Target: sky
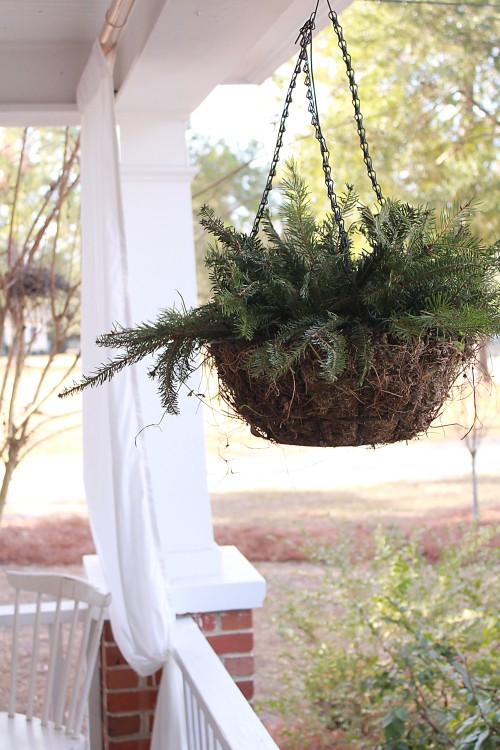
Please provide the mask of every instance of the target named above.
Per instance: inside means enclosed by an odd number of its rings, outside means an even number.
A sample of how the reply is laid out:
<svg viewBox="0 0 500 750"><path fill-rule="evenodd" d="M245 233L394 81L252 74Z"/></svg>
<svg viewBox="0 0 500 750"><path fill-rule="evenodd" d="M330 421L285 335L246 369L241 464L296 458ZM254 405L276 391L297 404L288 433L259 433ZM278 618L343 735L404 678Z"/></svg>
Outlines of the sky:
<svg viewBox="0 0 500 750"><path fill-rule="evenodd" d="M273 78L266 79L262 84L228 85L218 85L190 116L190 127L192 131L209 137L211 141L224 140L229 144L233 151L244 150L253 139L263 145L259 155L259 162L271 165L291 70L290 65L286 63L275 72L282 82L280 87ZM307 102L304 88L300 85L294 95L286 126L282 156L288 159L287 146L296 142L298 133L314 134L307 111ZM321 112L322 101L321 86L316 86Z"/></svg>
<svg viewBox="0 0 500 750"><path fill-rule="evenodd" d="M277 122L281 112L281 104L276 98L276 88L270 79L259 85L250 84L244 85L222 85L217 87L192 114L190 120L191 128L198 133L206 135L215 140L223 139L234 147L245 148L251 140L256 140L269 146L269 158L271 158L276 136Z"/></svg>

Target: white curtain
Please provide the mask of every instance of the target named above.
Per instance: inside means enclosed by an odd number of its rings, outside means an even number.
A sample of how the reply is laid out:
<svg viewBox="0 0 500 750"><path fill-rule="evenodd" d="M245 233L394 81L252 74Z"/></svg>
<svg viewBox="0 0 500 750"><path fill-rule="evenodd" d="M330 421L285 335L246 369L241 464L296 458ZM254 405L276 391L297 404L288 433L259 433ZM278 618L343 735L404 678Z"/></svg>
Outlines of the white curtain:
<svg viewBox="0 0 500 750"><path fill-rule="evenodd" d="M142 422L134 370L128 367L113 382L84 393L84 476L90 522L97 551L112 598L110 617L115 639L126 660L142 676L148 675L165 666L155 722L152 750L181 750L185 745L181 723L176 669L169 655L175 617L169 600L167 575L158 534L144 443L141 437ZM82 118L81 167L82 193L82 362L85 372L90 373L111 354L95 345L95 336L110 330L114 322L130 325L127 287L125 234L122 208L112 75L100 46L97 41L79 85L77 95Z"/></svg>

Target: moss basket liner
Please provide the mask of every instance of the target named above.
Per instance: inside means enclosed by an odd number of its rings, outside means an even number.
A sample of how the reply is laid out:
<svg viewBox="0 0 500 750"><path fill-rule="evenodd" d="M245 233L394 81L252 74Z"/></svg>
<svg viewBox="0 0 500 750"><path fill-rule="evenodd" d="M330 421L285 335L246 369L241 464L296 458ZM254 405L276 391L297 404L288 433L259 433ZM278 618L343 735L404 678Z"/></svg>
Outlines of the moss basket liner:
<svg viewBox="0 0 500 750"><path fill-rule="evenodd" d="M220 394L250 426L253 434L277 443L306 446L334 447L367 445L372 446L408 440L427 430L440 411L456 379L475 355L475 347L472 343L460 348L456 344L427 339L414 343L404 342L386 333L371 333L371 343L373 351L372 364L360 389L359 384L360 375L354 345L349 344L347 368L333 384L320 377L318 359L311 348L293 371L272 382L263 377L253 378L243 364L247 356L256 348L256 344L247 341L217 342L207 346L218 373Z"/></svg>

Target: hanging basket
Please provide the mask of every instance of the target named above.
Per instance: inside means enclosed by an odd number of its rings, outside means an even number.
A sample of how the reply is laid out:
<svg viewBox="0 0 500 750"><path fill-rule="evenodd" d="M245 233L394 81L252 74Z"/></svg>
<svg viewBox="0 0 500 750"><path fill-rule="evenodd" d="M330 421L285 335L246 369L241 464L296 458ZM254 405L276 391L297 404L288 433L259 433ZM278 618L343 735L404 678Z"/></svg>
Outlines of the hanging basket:
<svg viewBox="0 0 500 750"><path fill-rule="evenodd" d="M248 342L232 342L214 343L209 346L209 353L217 369L221 396L250 427L253 434L276 443L306 446L331 447L368 445L373 446L408 440L427 430L440 411L458 375L474 354L473 344L460 347L455 344L431 340L406 343L384 333L372 335L373 361L360 388L359 383L360 374L354 346L349 346L347 370L333 383L327 383L320 375L317 356L310 350L297 367L278 380L271 382L263 377L251 377L243 363L256 346Z"/></svg>
<svg viewBox="0 0 500 750"><path fill-rule="evenodd" d="M149 375L158 381L162 405L169 414L179 414L179 392L196 369L201 349L218 371L220 393L257 436L279 443L306 446L375 446L411 439L427 430L440 411L456 379L474 357L479 339L500 334L500 313L497 245L483 247L469 231L470 202L434 224L432 211L384 198L370 157L351 61L337 16L326 0L347 74L359 142L366 171L379 206L378 214L361 205L350 190L337 200L329 162L329 152L321 130L313 77L312 38L317 7L299 32L300 51L287 92L270 171L250 235L225 226L208 206L201 210L201 223L218 241L205 258L212 280L212 299L194 309L163 309L156 321L102 335L96 343L121 352L65 394L108 381L125 367L153 354L155 361ZM283 230L280 235L265 211L279 159L288 112L299 73L303 73L309 112L318 144L331 212L320 225L307 210L305 183L288 179L282 208ZM351 250L353 225L366 244L357 256ZM358 208L357 222L345 227L354 205ZM266 241L258 235L262 219Z"/></svg>
<svg viewBox="0 0 500 750"><path fill-rule="evenodd" d="M347 342L347 367L334 383L326 382L321 373L317 353L309 348L298 364L285 375L277 379L252 376L244 363L259 344L246 341L211 342L207 348L218 374L220 395L250 427L253 434L277 443L293 445L338 447L342 446L381 445L411 439L427 430L442 408L457 377L474 355L475 348L472 341L464 345L435 340L431 338L405 341L387 333L372 331L370 335L370 347L373 353L368 371L362 374L355 344ZM336 196L329 161L329 151L321 129L314 82L312 59L312 35L319 0L315 11L301 29L298 38L301 48L288 90L268 179L250 236L256 237L266 207L279 160L286 120L299 73L304 72L309 112L319 145L326 188L334 219L339 229L340 246L344 253L346 274L351 274L350 243ZM354 109L354 117L367 174L378 202L382 204L384 200L369 152L351 60L337 16L327 0L331 20L344 61Z"/></svg>

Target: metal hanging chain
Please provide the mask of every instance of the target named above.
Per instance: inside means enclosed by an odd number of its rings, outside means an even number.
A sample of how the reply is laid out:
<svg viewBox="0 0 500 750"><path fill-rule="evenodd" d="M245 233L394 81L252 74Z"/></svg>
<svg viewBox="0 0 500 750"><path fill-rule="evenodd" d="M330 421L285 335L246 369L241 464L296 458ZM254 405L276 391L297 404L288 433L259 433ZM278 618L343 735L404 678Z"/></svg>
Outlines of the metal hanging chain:
<svg viewBox="0 0 500 750"><path fill-rule="evenodd" d="M329 151L321 129L314 81L312 57L312 35L311 33L307 44L308 54L303 63L303 70L305 74L305 78L304 82L307 90L306 97L308 101L308 111L311 115L311 123L315 130L315 136L319 144L322 161L322 166L324 174L324 179L333 214L339 231L340 241L340 249L345 254L347 263L350 267L349 248L349 240L335 191L333 179L331 175L331 167L329 163Z"/></svg>
<svg viewBox="0 0 500 750"><path fill-rule="evenodd" d="M335 219L339 230L341 248L347 256L349 247L349 241L335 192L329 161L329 151L320 126L312 69L312 34L318 3L315 10L299 32L300 45L301 49L291 78L279 127L277 140L271 165L263 195L256 215L250 237L255 237L259 229L259 225L265 210L278 163L285 130L285 125L298 75L303 70L305 75L306 95L309 103L308 110L311 115L311 122L315 130L315 136L319 143L327 192Z"/></svg>
<svg viewBox="0 0 500 750"><path fill-rule="evenodd" d="M303 69L305 76L305 83L307 90L308 110L311 115L311 122L315 130L315 136L319 143L326 188L332 209L339 231L342 249L347 253L349 242L335 192L329 161L329 151L320 126L312 65L312 33L315 27L315 18L319 4L318 0L315 9L300 31L296 41L300 41L300 52L290 81L280 122L276 144L266 184L250 235L253 239L257 235L260 222L265 211L275 175L285 130L285 125L298 75ZM380 204L384 200L371 159L361 112L357 85L355 81L351 60L337 15L327 0L329 16L338 39L338 43L345 64L355 113L354 117L356 124L364 161L372 187Z"/></svg>
<svg viewBox="0 0 500 750"><path fill-rule="evenodd" d="M289 108L292 101L293 91L296 86L297 78L302 69L302 64L307 58L307 44L308 34L312 36L312 29L314 26L315 11L300 30L299 35L296 41L300 40L301 49L292 75L285 100L284 108L281 117L276 144L266 184L250 235L253 239L257 234L259 229L259 225L265 210L268 200L269 194L272 188L272 183L275 176L281 148L283 144L283 136L285 132L285 123L289 113Z"/></svg>
<svg viewBox="0 0 500 750"><path fill-rule="evenodd" d="M360 100L358 94L358 88L355 80L351 57L348 52L346 43L343 34L343 30L338 20L338 16L332 8L329 0L327 0L329 11L329 16L338 39L338 45L341 51L345 65L355 113L354 117L356 124L364 161L371 184L380 204L384 201L383 195L374 170L369 152L365 129L363 125L363 118L360 109Z"/></svg>

